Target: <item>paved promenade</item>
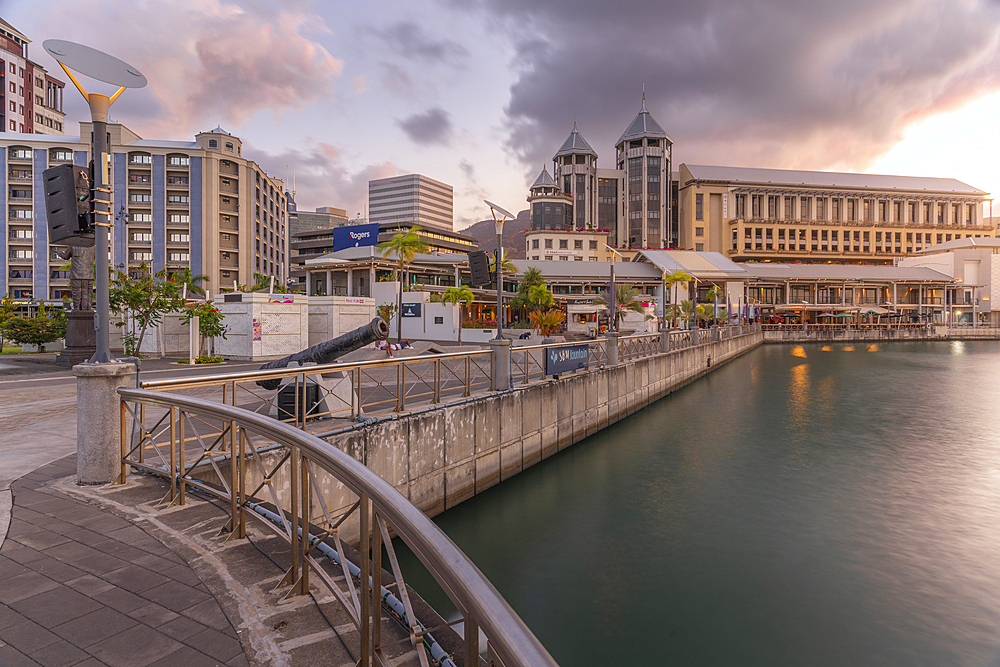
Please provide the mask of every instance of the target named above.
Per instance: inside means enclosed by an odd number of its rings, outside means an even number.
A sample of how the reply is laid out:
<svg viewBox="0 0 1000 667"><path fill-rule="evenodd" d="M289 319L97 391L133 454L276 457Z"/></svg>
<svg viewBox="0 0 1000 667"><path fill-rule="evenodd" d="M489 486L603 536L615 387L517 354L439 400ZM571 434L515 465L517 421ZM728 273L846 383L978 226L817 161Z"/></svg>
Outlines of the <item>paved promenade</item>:
<svg viewBox="0 0 1000 667"><path fill-rule="evenodd" d="M0 666L39 665L65 666L236 665L355 665L356 630L331 596L315 589L314 596L279 602L285 588L276 586L287 566L287 547L277 536L251 529L251 539L227 543L215 537L226 516L221 508L190 493L186 507L167 509L157 507L166 485L154 478L133 475L126 487L76 487L76 385L68 370L2 359L0 363ZM192 371L163 360L144 363L143 371L162 377ZM416 654L399 645L394 654L403 664L416 663ZM256 365L227 364L230 371Z"/></svg>

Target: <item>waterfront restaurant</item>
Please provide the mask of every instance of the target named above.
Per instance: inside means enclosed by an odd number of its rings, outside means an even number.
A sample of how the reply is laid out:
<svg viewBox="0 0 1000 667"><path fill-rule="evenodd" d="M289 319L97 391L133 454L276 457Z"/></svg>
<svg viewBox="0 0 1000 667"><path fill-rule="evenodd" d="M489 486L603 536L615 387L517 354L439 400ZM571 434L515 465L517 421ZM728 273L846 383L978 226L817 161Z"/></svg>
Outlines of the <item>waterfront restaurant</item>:
<svg viewBox="0 0 1000 667"><path fill-rule="evenodd" d="M749 303L766 323L802 323L829 324L859 323L863 322L896 323L926 322L944 324L946 320L946 293L954 281L950 276L930 268L867 265L802 264L746 263L741 265L749 274L746 294Z"/></svg>

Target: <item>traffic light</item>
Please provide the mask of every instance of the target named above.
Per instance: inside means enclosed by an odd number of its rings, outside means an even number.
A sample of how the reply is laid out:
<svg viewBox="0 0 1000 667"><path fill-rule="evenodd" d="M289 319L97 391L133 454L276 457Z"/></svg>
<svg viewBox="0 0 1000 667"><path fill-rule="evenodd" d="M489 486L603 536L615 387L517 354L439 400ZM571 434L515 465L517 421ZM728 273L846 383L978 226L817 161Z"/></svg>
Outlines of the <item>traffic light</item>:
<svg viewBox="0 0 1000 667"><path fill-rule="evenodd" d="M472 285L476 287L490 284L492 282L491 275L489 268L489 260L485 251L477 251L468 252L468 259L470 268Z"/></svg>
<svg viewBox="0 0 1000 667"><path fill-rule="evenodd" d="M72 165L61 165L45 170L42 175L50 243L63 245L90 246L94 245L94 238L92 220L92 180L88 169Z"/></svg>

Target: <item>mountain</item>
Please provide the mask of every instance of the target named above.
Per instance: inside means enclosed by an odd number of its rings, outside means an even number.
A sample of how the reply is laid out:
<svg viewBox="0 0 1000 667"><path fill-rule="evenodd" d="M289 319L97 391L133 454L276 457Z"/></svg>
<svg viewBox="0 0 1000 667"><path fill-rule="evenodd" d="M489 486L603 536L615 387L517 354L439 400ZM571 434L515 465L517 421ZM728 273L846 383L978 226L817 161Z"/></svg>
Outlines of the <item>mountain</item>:
<svg viewBox="0 0 1000 667"><path fill-rule="evenodd" d="M505 251L505 256L511 259L525 259L524 233L528 230L530 217L529 210L525 209L517 214L516 219L505 222L503 230L503 243ZM496 233L493 218L475 223L459 232L476 238L479 244L479 249L489 252L494 251L496 247Z"/></svg>

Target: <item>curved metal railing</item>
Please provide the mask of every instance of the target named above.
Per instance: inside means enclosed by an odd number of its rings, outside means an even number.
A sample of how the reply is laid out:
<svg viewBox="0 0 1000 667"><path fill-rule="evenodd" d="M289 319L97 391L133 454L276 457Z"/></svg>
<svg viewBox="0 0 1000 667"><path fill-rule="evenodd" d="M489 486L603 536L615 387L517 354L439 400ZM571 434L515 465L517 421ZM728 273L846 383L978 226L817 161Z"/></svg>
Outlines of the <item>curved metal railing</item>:
<svg viewBox="0 0 1000 667"><path fill-rule="evenodd" d="M234 538L245 537L245 514L255 515L256 493L266 490L275 507L281 526L267 525L290 542L292 566L282 581L291 586L290 595L308 592L310 572L321 579L349 613L361 635L361 665L386 664L381 642L381 612L372 591L381 591L382 549L386 548L405 612L404 623L422 664L427 665L422 646L427 631L416 621L389 537L391 529L412 550L462 614L465 621L465 665L479 665L479 628L486 634L490 658L504 667L556 667L556 662L479 569L430 519L392 486L365 465L321 439L288 424L245 409L166 392L141 389L119 389L122 402L122 482L130 465L152 470L150 464L140 464L135 452L169 429L171 459L156 471L171 475L170 503L183 503L184 486L192 485L230 502L231 516L224 531ZM184 454L184 442L229 457L229 475L216 467L222 488L192 479ZM356 592L339 535L357 512L361 572ZM314 549L327 537L335 543L345 581L340 586L314 559ZM340 516L329 504L316 478L321 469L357 497L353 505L341 495L335 501L347 508ZM141 424L138 446L131 443L129 418L138 419L138 406L165 412L156 426L148 430ZM290 478L290 497L286 499L272 481L287 462L283 475ZM198 433L198 424L210 424L216 439L207 443ZM277 461L269 468L261 447L285 448L269 459ZM247 479L261 479L254 491L247 492ZM322 511L322 517L313 519L314 499ZM259 478L246 473L255 465Z"/></svg>

